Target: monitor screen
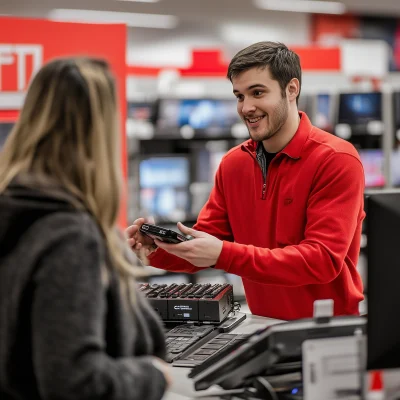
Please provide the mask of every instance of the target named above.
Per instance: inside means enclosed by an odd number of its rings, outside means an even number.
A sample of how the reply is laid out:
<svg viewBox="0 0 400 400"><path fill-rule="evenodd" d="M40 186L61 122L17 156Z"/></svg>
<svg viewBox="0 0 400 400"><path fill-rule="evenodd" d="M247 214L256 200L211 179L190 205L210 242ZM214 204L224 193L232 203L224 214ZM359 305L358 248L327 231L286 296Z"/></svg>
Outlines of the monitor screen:
<svg viewBox="0 0 400 400"><path fill-rule="evenodd" d="M210 155L210 182L214 182L215 175L217 171L219 166L222 159L226 153L226 151L218 151L216 152L212 152Z"/></svg>
<svg viewBox="0 0 400 400"><path fill-rule="evenodd" d="M400 149L396 149L392 151L391 160L391 175L392 185L396 187L400 187Z"/></svg>
<svg viewBox="0 0 400 400"><path fill-rule="evenodd" d="M163 99L165 100L160 100L158 114L157 124L157 128L159 132L164 132L168 133L172 130L177 131L179 127L178 123L179 109L180 100L175 99L171 99L167 100Z"/></svg>
<svg viewBox="0 0 400 400"><path fill-rule="evenodd" d="M300 94L300 96L298 100L298 109L301 111L305 112L311 120L315 120L314 119L313 96L312 95L303 93L304 94Z"/></svg>
<svg viewBox="0 0 400 400"><path fill-rule="evenodd" d="M230 132L231 127L240 121L236 107L236 100L195 99L175 100L162 100L160 103L157 125L158 130L162 132L174 133L180 130L180 128L188 126L194 130L196 136L200 135L209 136L217 135L221 133Z"/></svg>
<svg viewBox="0 0 400 400"><path fill-rule="evenodd" d="M315 125L321 129L331 132L333 130L331 118L331 96L328 94L318 94L316 100L316 106Z"/></svg>
<svg viewBox="0 0 400 400"><path fill-rule="evenodd" d="M154 107L155 107L153 103L145 102L128 102L127 111L127 118L130 118L136 121L145 121L152 122L152 121L154 117Z"/></svg>
<svg viewBox="0 0 400 400"><path fill-rule="evenodd" d="M178 124L180 126L188 125L195 129L208 129L213 127L220 128L229 128L239 121L239 117L237 113L235 100L210 100L206 99L198 100L193 100L182 100L179 107Z"/></svg>
<svg viewBox="0 0 400 400"><path fill-rule="evenodd" d="M3 122L1 123L0 124L0 149L2 148L6 140L14 125L14 123L8 122L7 123Z"/></svg>
<svg viewBox="0 0 400 400"><path fill-rule="evenodd" d="M358 150L364 168L365 178L365 186L368 188L378 187L382 187L385 185L384 166L384 157L382 149L366 149L362 150Z"/></svg>
<svg viewBox="0 0 400 400"><path fill-rule="evenodd" d="M151 215L159 220L172 221L177 221L185 218L189 208L189 196L188 187L190 179L190 166L189 159L184 156L151 156L140 161L139 170L140 198L140 208L143 215Z"/></svg>
<svg viewBox="0 0 400 400"><path fill-rule="evenodd" d="M140 188L168 187L172 186L179 187L187 186L189 182L189 161L186 157L174 156L156 156L141 160L139 172L140 174Z"/></svg>
<svg viewBox="0 0 400 400"><path fill-rule="evenodd" d="M344 93L340 94L339 101L338 123L351 125L366 124L372 121L382 121L382 96L380 92L370 92L368 93Z"/></svg>
<svg viewBox="0 0 400 400"><path fill-rule="evenodd" d="M215 174L222 158L234 145L233 141L225 140L209 140L205 141L198 141L196 147L194 147L194 153L195 167L193 179L197 182L214 182Z"/></svg>
<svg viewBox="0 0 400 400"><path fill-rule="evenodd" d="M396 316L396 310L400 309L399 283L400 279L399 238L400 226L400 191L393 190L391 191L384 191L367 194L366 198L367 228L367 271L368 286L367 361L367 370L377 370L393 368L400 368L400 328Z"/></svg>
<svg viewBox="0 0 400 400"><path fill-rule="evenodd" d="M394 132L394 147L399 147L400 145L400 92L394 92L393 95L393 110L394 128L393 126Z"/></svg>

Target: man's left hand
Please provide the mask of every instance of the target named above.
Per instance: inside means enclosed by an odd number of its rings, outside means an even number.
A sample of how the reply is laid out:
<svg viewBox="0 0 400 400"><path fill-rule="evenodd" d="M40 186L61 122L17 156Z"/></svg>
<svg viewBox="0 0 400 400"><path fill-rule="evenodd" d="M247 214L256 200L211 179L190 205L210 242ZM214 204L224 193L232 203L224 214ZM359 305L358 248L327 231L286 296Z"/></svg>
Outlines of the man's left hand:
<svg viewBox="0 0 400 400"><path fill-rule="evenodd" d="M199 231L189 228L178 222L177 226L184 235L189 235L193 237L193 239L177 244L171 244L156 240L155 241L157 246L174 255L186 260L197 267L209 267L216 264L223 247L223 242L217 238L204 232Z"/></svg>

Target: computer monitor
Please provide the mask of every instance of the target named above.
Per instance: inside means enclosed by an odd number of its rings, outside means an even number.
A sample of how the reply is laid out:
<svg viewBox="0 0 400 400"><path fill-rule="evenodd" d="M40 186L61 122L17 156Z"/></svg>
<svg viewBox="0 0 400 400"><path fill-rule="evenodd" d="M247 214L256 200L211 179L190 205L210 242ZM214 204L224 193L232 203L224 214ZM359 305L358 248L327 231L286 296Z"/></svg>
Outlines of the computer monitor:
<svg viewBox="0 0 400 400"><path fill-rule="evenodd" d="M189 196L190 168L190 161L188 157L184 155L152 155L144 158L140 161L139 168L140 204L140 208L143 215L152 215L159 221L166 221L171 222L185 220L190 206Z"/></svg>
<svg viewBox="0 0 400 400"><path fill-rule="evenodd" d="M400 147L400 92L394 92L392 97L393 107L393 120L394 140L394 147L396 148Z"/></svg>
<svg viewBox="0 0 400 400"><path fill-rule="evenodd" d="M382 121L382 94L379 92L367 92L363 93L341 93L339 97L338 124L347 124L353 126L364 124L374 121Z"/></svg>
<svg viewBox="0 0 400 400"><path fill-rule="evenodd" d="M396 187L400 187L400 148L392 150L391 161L391 180L392 186Z"/></svg>
<svg viewBox="0 0 400 400"><path fill-rule="evenodd" d="M228 130L236 123L241 120L240 119L237 112L235 100L189 99L181 101L179 109L178 122L180 127L187 125L191 126L193 129L202 131L206 134L212 135L213 132L217 133L223 130Z"/></svg>
<svg viewBox="0 0 400 400"><path fill-rule="evenodd" d="M0 149L2 148L6 140L14 125L14 123L10 122L2 122L4 123L0 123Z"/></svg>
<svg viewBox="0 0 400 400"><path fill-rule="evenodd" d="M155 122L156 106L155 101L154 103L150 102L146 102L130 101L127 105L127 117L136 121L145 121L153 123Z"/></svg>
<svg viewBox="0 0 400 400"><path fill-rule="evenodd" d="M182 128L187 127L193 130L194 137L198 138L200 137L207 138L225 136L231 136L231 127L240 121L236 108L236 100L214 99L185 99L181 100L173 99L162 99L160 103L157 124L157 134L167 136L171 136L180 135Z"/></svg>
<svg viewBox="0 0 400 400"><path fill-rule="evenodd" d="M397 320L397 312L400 308L399 284L400 280L400 259L399 248L400 226L400 191L393 189L366 193L367 235L367 253L368 305L368 314L367 335L368 339L367 350L367 370L400 368L400 326Z"/></svg>
<svg viewBox="0 0 400 400"><path fill-rule="evenodd" d="M385 186L384 165L384 157L383 150L379 149L359 149L358 151L364 168L365 178L365 184L366 188L372 188L383 187Z"/></svg>
<svg viewBox="0 0 400 400"><path fill-rule="evenodd" d="M158 114L156 124L156 135L161 136L180 136L178 121L180 99L162 99L159 101Z"/></svg>
<svg viewBox="0 0 400 400"><path fill-rule="evenodd" d="M210 181L214 182L215 176L223 157L225 156L226 152L227 151L215 151L217 152L212 152L210 155Z"/></svg>
<svg viewBox="0 0 400 400"><path fill-rule="evenodd" d="M299 98L298 101L298 109L301 111L305 112L312 121L314 118L313 95L304 93L302 93Z"/></svg>
<svg viewBox="0 0 400 400"><path fill-rule="evenodd" d="M332 96L329 94L323 94L321 93L316 96L316 111L314 124L321 129L329 132L333 132L332 119Z"/></svg>

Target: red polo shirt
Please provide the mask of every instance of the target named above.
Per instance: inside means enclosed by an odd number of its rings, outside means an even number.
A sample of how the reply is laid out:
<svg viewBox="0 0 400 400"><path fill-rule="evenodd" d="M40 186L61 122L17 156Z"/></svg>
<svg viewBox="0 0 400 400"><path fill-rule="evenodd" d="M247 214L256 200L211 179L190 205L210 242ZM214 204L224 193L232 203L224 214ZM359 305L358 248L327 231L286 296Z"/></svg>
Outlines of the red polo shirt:
<svg viewBox="0 0 400 400"><path fill-rule="evenodd" d="M215 268L224 270L242 277L248 304L253 314L287 320L312 317L314 301L318 299L333 299L335 315L358 314L358 304L363 298L362 281L356 269L359 254L362 223L365 215L363 208L364 178L363 168L356 150L350 143L312 126L306 114L300 112L301 120L297 133L285 148L275 156L269 166L265 188L261 169L255 157L256 143L251 140L230 150L224 157L216 174L215 184L208 201L201 211L194 229L206 232L223 240L223 248ZM153 266L169 270L194 273L200 269L160 249L149 257Z"/></svg>

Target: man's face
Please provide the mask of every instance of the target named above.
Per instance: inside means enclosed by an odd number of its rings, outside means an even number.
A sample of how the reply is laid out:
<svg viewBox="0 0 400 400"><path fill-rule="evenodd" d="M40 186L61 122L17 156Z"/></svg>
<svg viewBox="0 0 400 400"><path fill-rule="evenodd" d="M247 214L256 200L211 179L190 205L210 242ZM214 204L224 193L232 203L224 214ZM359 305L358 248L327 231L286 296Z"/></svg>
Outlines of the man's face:
<svg viewBox="0 0 400 400"><path fill-rule="evenodd" d="M256 141L264 141L269 139L276 135L285 123L288 117L288 101L286 97L282 97L281 89L279 83L271 77L269 69L252 68L239 74L238 76L232 79L233 91L238 100L237 107L238 112L248 129L251 138Z"/></svg>

